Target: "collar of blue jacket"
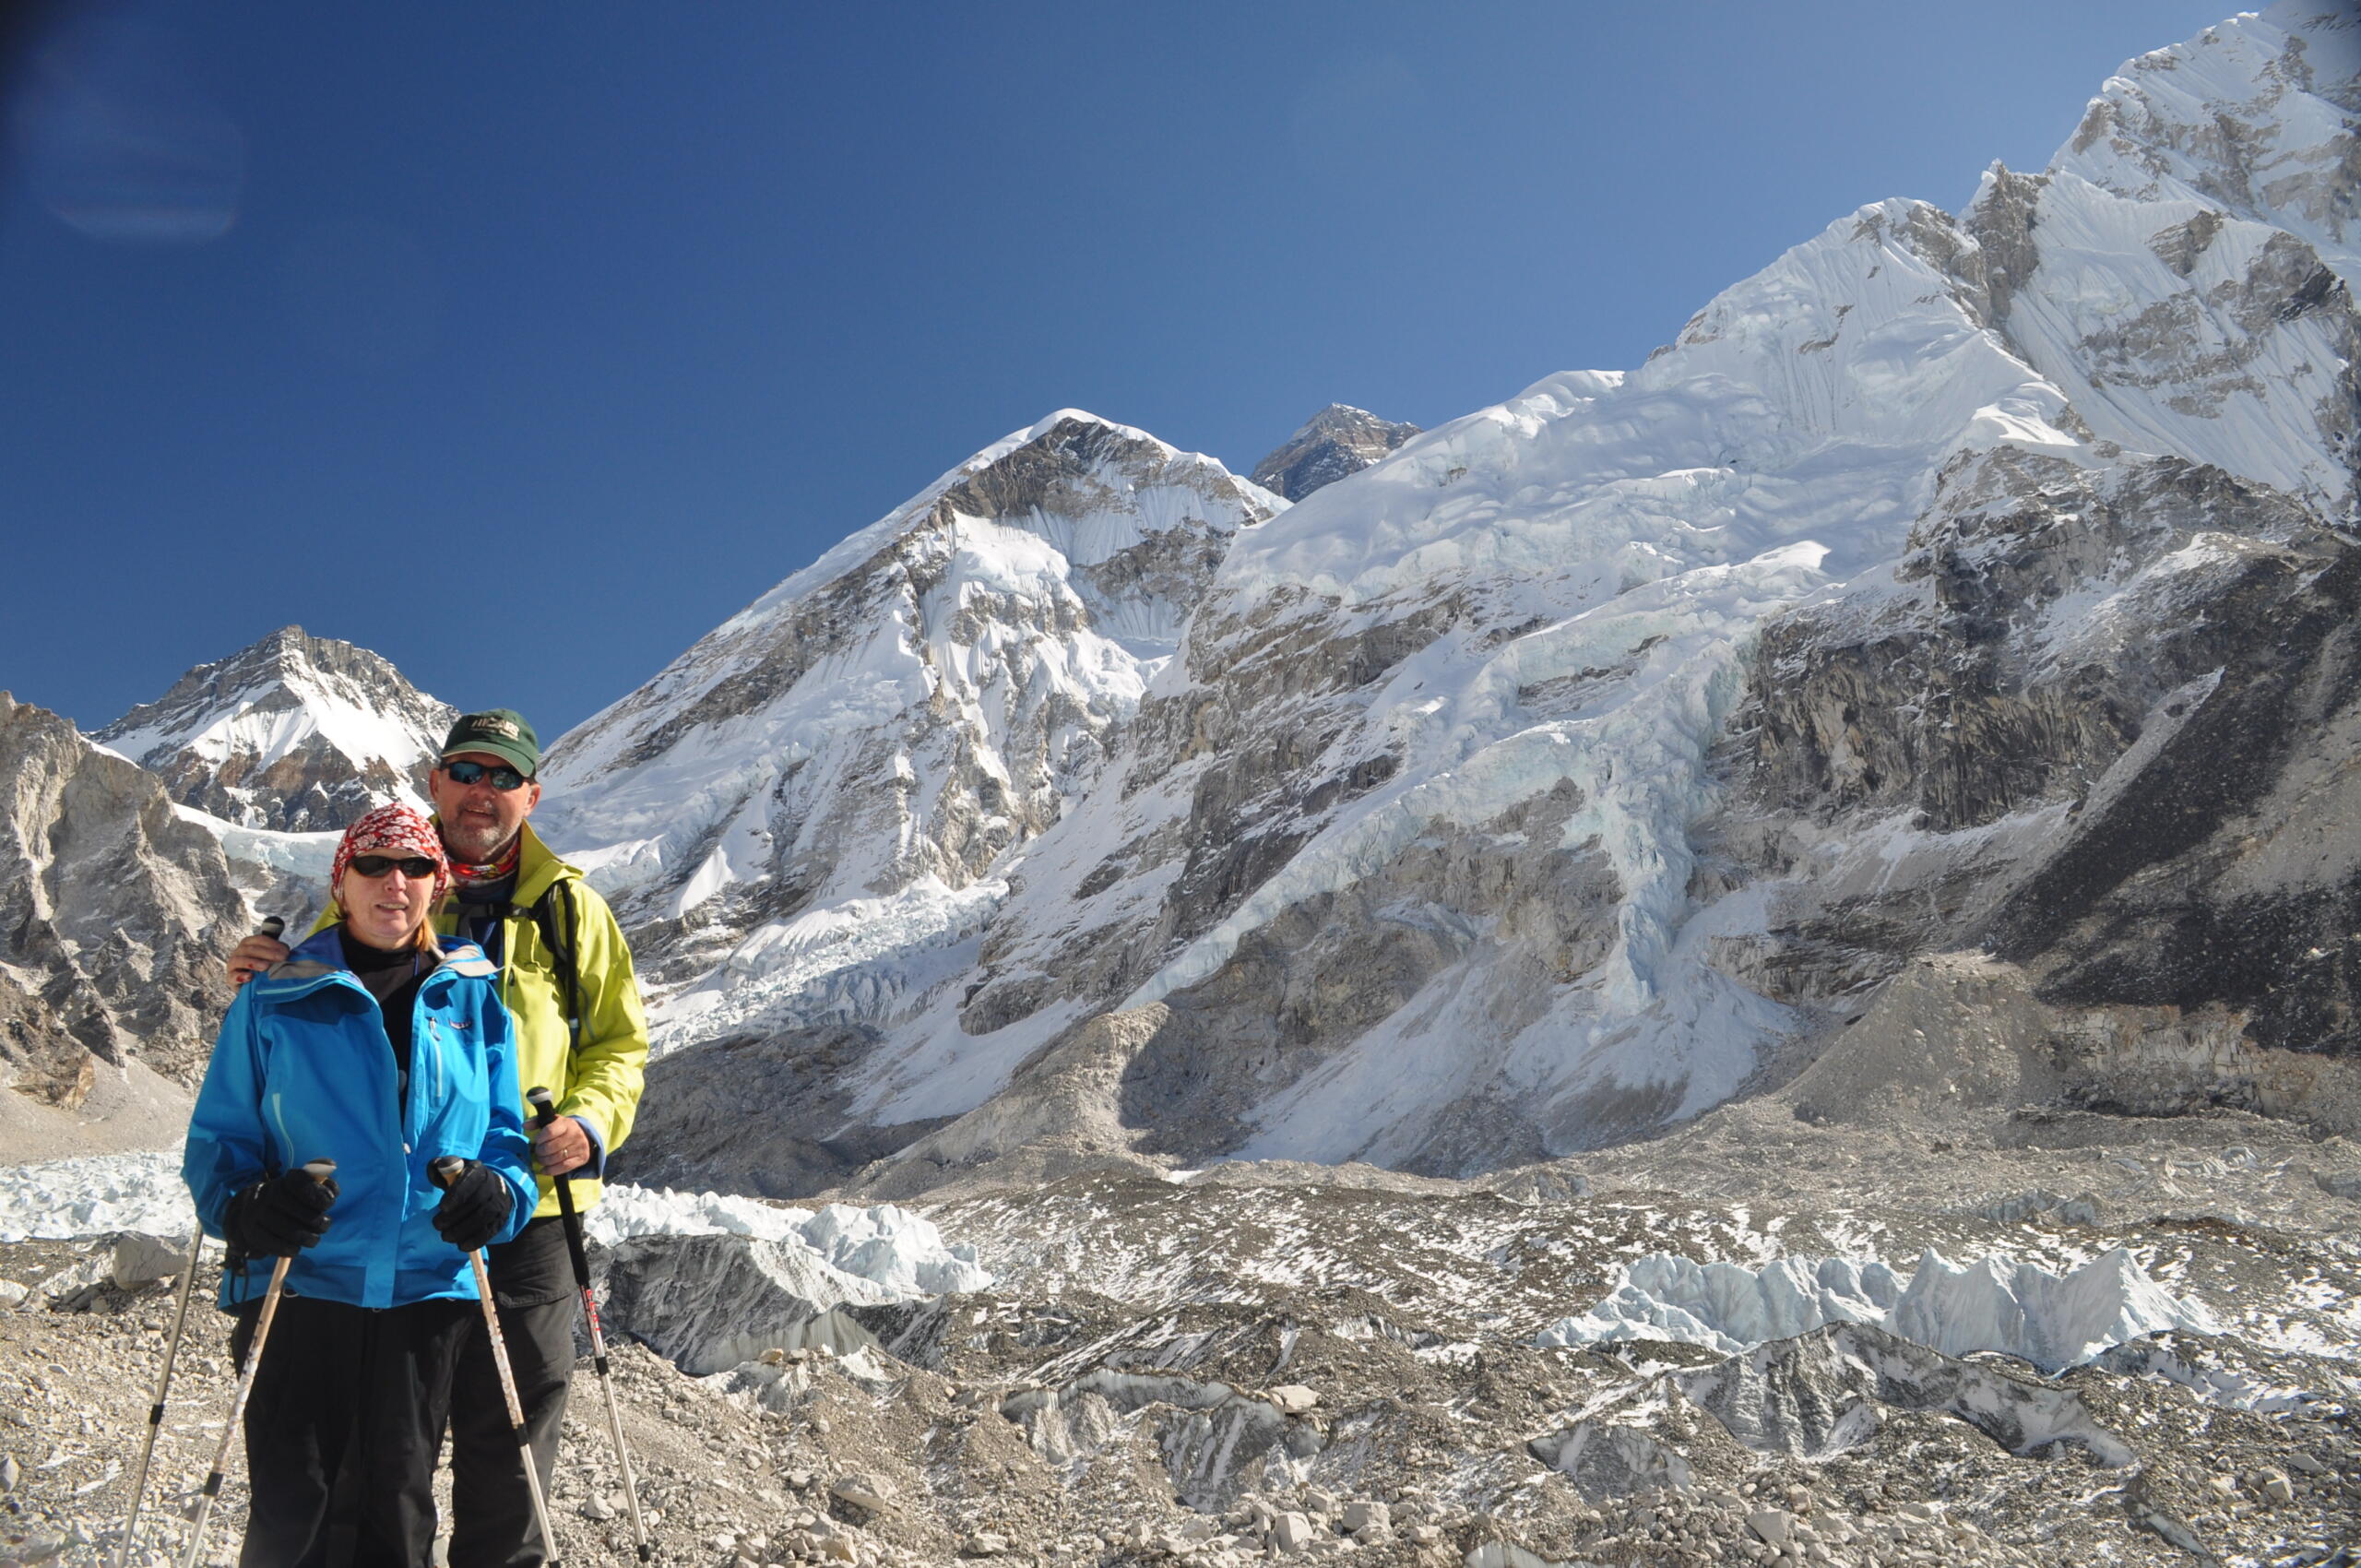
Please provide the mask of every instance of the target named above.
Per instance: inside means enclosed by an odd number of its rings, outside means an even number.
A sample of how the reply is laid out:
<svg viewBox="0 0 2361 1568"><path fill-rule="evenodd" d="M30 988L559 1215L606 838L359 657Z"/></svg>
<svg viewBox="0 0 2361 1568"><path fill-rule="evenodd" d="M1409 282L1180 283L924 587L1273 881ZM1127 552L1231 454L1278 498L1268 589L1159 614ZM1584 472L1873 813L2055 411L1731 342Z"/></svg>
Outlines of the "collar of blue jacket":
<svg viewBox="0 0 2361 1568"><path fill-rule="evenodd" d="M313 934L293 949L288 959L269 970L259 984L304 986L337 974L351 976L344 956L338 925L332 924ZM437 938L442 960L437 970L447 969L454 975L490 979L498 973L477 944L454 935Z"/></svg>

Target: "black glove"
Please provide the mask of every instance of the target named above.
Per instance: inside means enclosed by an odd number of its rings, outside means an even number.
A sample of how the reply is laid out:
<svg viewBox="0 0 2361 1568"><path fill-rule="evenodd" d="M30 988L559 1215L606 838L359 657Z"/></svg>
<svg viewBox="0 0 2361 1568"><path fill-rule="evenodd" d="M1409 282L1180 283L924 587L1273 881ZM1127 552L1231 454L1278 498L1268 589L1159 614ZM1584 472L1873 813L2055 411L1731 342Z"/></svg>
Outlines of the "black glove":
<svg viewBox="0 0 2361 1568"><path fill-rule="evenodd" d="M318 1182L300 1168L263 1180L234 1194L222 1218L224 1239L230 1247L250 1256L291 1256L315 1244L331 1224L326 1213L340 1193L333 1177Z"/></svg>
<svg viewBox="0 0 2361 1568"><path fill-rule="evenodd" d="M492 1169L478 1161L468 1161L462 1173L446 1187L433 1217L433 1223L444 1239L464 1252L473 1252L490 1242L506 1224L514 1202L509 1185Z"/></svg>

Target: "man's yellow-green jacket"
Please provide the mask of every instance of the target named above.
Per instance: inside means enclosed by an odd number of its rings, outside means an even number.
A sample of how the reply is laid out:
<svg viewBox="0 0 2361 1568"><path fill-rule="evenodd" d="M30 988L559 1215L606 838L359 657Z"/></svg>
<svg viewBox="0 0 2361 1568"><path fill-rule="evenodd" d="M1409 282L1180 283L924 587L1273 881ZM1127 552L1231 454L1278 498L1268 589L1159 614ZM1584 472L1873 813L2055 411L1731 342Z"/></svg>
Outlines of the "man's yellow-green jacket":
<svg viewBox="0 0 2361 1568"><path fill-rule="evenodd" d="M503 921L499 993L516 1023L515 1056L519 1091L547 1086L560 1113L585 1120L610 1158L629 1134L641 1092L648 1043L646 1017L626 942L609 906L575 868L550 851L527 824L523 828L517 883L510 900L518 911ZM580 1049L570 1050L564 989L555 960L529 910L560 880L571 881L577 981L582 1004ZM602 1183L586 1168L572 1182L577 1208L598 1202ZM447 896L433 914L437 933L451 934L458 921L457 898ZM559 1212L552 1182L538 1174L540 1195L536 1217ZM316 932L338 920L333 906L312 928ZM561 919L565 907L563 898L555 906Z"/></svg>

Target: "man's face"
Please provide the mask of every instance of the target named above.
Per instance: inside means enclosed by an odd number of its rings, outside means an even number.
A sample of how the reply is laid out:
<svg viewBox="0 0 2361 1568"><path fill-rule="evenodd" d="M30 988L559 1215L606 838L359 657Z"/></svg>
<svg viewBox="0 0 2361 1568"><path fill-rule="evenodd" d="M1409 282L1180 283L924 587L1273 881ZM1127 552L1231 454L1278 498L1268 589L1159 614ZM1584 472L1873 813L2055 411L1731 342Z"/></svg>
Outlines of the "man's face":
<svg viewBox="0 0 2361 1568"><path fill-rule="evenodd" d="M513 768L513 765L492 754L469 751L445 758L430 775L429 792L439 815L443 840L455 860L479 864L494 859L513 840L540 798L540 785L531 779L514 790L502 791L492 783L489 769ZM475 784L459 785L445 771L452 762L475 762L488 770Z"/></svg>

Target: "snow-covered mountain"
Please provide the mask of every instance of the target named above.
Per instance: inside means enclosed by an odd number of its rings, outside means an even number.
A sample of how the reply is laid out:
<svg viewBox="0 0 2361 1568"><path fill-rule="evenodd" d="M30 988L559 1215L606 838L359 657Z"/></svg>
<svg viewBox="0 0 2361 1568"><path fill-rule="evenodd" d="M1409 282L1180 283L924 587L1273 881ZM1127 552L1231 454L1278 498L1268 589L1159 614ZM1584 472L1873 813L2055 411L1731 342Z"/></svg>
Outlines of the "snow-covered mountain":
<svg viewBox="0 0 2361 1568"><path fill-rule="evenodd" d="M2239 15L2188 42L2128 62L2092 101L2077 132L2051 162L2050 172L2072 172L2106 190L2140 201L2196 200L2225 216L2276 227L2309 245L2351 284L2361 261L2361 169L2356 171L2354 118L2361 110L2361 18L2349 7L2311 0L2283 0L2263 12Z"/></svg>
<svg viewBox="0 0 2361 1568"><path fill-rule="evenodd" d="M2130 61L2092 102L2078 130L2040 175L2019 176L1996 164L1964 220L1982 252L1988 318L2026 360L2069 394L2094 437L2134 450L2178 454L2305 497L2329 517L2350 505L2361 444L2361 342L2355 336L2352 290L2361 286L2361 160L2355 126L2361 97L2361 18L2297 3L2228 20L2189 42Z"/></svg>
<svg viewBox="0 0 2361 1568"><path fill-rule="evenodd" d="M974 938L1008 890L1003 874L1014 852L1053 825L1095 783L1233 537L1285 505L1216 463L1087 414L1064 410L986 448L732 617L645 685L564 737L551 752L541 821L555 842L580 849L633 923L645 968L680 987L658 1015L669 1033L713 1034L767 1010L803 1020L872 1012L910 981L936 982L974 962Z"/></svg>
<svg viewBox="0 0 2361 1568"><path fill-rule="evenodd" d="M383 657L342 641L311 636L291 624L226 659L191 669L159 700L137 707L95 734L98 741L164 778L173 800L242 826L299 832L339 829L375 805L395 798L423 806L426 773L457 712L415 688Z"/></svg>
<svg viewBox="0 0 2361 1568"><path fill-rule="evenodd" d="M1294 503L1316 491L1379 461L1421 431L1418 425L1384 421L1364 410L1341 403L1329 405L1257 464L1252 472L1253 481Z"/></svg>
<svg viewBox="0 0 2361 1568"><path fill-rule="evenodd" d="M2041 173L1993 168L1964 214L1899 198L1861 208L1714 299L1641 367L1562 374L1425 434L1332 408L1264 466L1299 505L1139 432L1066 410L991 445L757 600L552 749L540 826L615 898L642 960L663 1058L632 1151L641 1174L795 1194L846 1179L899 1193L997 1160L1036 1173L1103 1159L1274 1157L1464 1172L1646 1134L1794 1074L1895 993L1933 1019L1976 991L1933 956L1981 948L2106 1063L2052 1089L2152 1108L2216 1100L2300 1110L2326 1090L2287 1061L2360 1049L2361 787L2354 778L2360 331L2353 295L2361 32L2294 4L2129 63ZM449 716L373 655L290 630L185 680L102 734L208 812L242 888L293 900L324 843L273 829L326 826L415 776Z"/></svg>
<svg viewBox="0 0 2361 1568"><path fill-rule="evenodd" d="M907 948L891 874L820 925L793 928L793 993L766 982L777 947L732 957L669 1013L673 1042L717 1041L659 1070L640 1158L781 1190L907 1143L864 1181L906 1190L986 1160L1252 1155L1462 1171L1648 1132L1783 1072L1923 954L1990 941L2092 1005L2134 1003L2122 926L2152 918L2108 891L2162 876L2223 918L2263 870L2225 825L2258 813L2268 840L2324 834L2309 864L2271 850L2272 942L2318 944L2355 900L2336 750L2353 699L2331 679L2350 640L2356 314L2341 262L2355 129L2348 24L2284 6L2129 65L2043 175L1995 169L1965 215L1899 199L1862 208L1721 295L1635 371L1568 373L1426 434L1236 539L1091 787L970 874L1007 888L963 921L959 947ZM2255 995L2260 947L2236 947L2171 1000L2260 1010L2252 1044L2343 1048L2303 1027L2339 1016L2353 986L2322 969L2268 1005ZM773 1134L715 1132L744 1102L782 1106ZM2179 837L2095 833L2128 811L2182 822ZM2181 730L2242 749L2243 772L2171 746ZM2239 1093L2198 1071L2172 1093Z"/></svg>

